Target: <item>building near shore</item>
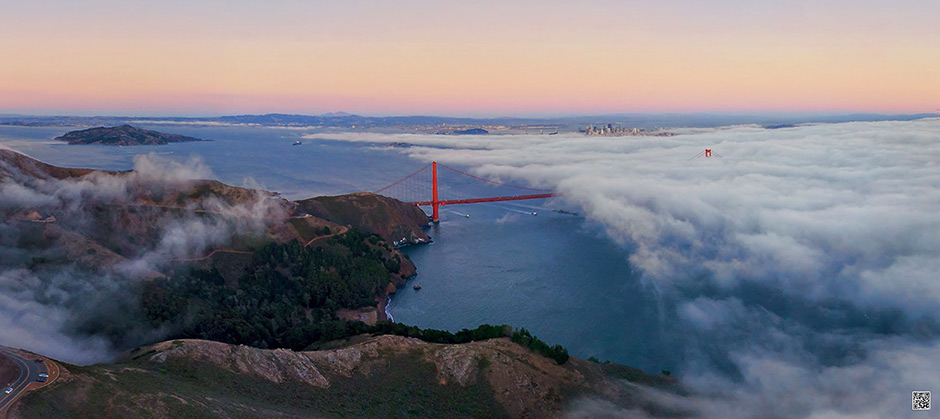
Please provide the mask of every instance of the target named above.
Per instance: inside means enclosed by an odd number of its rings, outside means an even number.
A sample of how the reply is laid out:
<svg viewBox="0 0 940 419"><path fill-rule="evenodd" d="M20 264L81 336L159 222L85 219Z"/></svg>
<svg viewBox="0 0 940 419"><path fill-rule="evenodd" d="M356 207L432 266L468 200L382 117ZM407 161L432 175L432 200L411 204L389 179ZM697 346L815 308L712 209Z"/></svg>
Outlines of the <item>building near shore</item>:
<svg viewBox="0 0 940 419"><path fill-rule="evenodd" d="M631 136L672 136L676 134L662 130L651 131L643 128L614 126L611 122L605 125L607 126L595 127L593 125L579 129L579 132L588 136L606 136L610 137Z"/></svg>

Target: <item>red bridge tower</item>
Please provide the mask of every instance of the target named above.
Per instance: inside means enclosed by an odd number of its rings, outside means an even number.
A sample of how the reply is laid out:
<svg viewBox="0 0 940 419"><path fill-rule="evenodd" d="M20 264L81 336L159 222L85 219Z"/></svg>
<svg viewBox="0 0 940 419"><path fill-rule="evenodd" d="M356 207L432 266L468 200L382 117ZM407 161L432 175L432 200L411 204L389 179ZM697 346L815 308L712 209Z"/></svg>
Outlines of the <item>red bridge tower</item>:
<svg viewBox="0 0 940 419"><path fill-rule="evenodd" d="M438 181L437 162L433 160L432 165L432 222L437 223L439 222L439 209L440 203L438 195Z"/></svg>

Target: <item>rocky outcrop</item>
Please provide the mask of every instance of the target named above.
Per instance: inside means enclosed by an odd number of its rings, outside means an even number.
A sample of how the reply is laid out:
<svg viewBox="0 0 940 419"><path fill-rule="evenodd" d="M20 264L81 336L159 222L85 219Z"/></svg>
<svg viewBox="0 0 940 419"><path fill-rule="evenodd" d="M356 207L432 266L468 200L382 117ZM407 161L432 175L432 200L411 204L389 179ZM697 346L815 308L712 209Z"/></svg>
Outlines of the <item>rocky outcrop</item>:
<svg viewBox="0 0 940 419"><path fill-rule="evenodd" d="M160 343L150 348L149 362L159 365L174 361L194 361L261 378L275 384L300 383L317 388L328 388L344 380L367 380L371 372L387 368L389 358L396 356L416 356L433 366L434 381L442 386L468 387L483 381L492 394L511 417L553 417L559 415L574 399L585 395L629 406L636 395L634 384L624 386L624 375L609 373L625 367L614 364L599 364L573 358L564 365L534 353L504 338L463 344L433 344L406 337L384 335L371 337L341 349L303 352L284 350L268 350L197 340L186 340ZM644 384L659 387L672 387L676 383L667 377L651 376L633 369L636 378ZM415 374L415 371L401 371L400 374Z"/></svg>
<svg viewBox="0 0 940 419"><path fill-rule="evenodd" d="M437 376L439 382L444 383L457 383L461 385L466 385L477 380L478 376L477 371L483 356L480 352L470 345L448 345L436 351L429 351L428 357L436 365L438 373Z"/></svg>
<svg viewBox="0 0 940 419"><path fill-rule="evenodd" d="M318 197L297 201L299 211L342 225L349 225L358 229L379 235L389 243L398 246L412 244L426 243L431 240L422 229L428 224L428 219L422 210L415 206L390 198L366 192L334 196Z"/></svg>
<svg viewBox="0 0 940 419"><path fill-rule="evenodd" d="M602 413L633 412L644 417L686 417L691 414L661 401L683 393L673 378L649 375L617 364L600 364L572 358L562 366L505 338L461 344L433 344L406 337L360 335L333 349L314 351L267 350L200 340L175 340L136 349L118 364L99 364L66 371L54 385L32 393L16 407L11 417L34 418L60 416L63 411L86 417L187 417L208 415L214 417L506 417L542 418L567 416L594 417ZM599 411L583 409L585 404L610 407Z"/></svg>
<svg viewBox="0 0 940 419"><path fill-rule="evenodd" d="M325 351L296 352L286 349L266 350L240 345L235 345L203 340L176 340L155 344L143 353L156 352L149 356L149 361L159 364L165 363L175 358L212 364L236 373L257 376L273 383L296 382L322 388L329 388L332 382L326 377L352 377L354 371L365 363L374 361L384 353L410 350L427 344L413 339L394 336L379 336L362 343L341 349Z"/></svg>
<svg viewBox="0 0 940 419"><path fill-rule="evenodd" d="M312 363L301 354L286 350L275 350L265 351L241 345L233 345L209 341L187 340L158 343L152 349L158 352L149 357L150 362L165 363L172 358L184 358L203 363L209 363L239 374L253 375L274 383L281 383L291 381L324 388L329 386L329 382L318 369L316 365Z"/></svg>

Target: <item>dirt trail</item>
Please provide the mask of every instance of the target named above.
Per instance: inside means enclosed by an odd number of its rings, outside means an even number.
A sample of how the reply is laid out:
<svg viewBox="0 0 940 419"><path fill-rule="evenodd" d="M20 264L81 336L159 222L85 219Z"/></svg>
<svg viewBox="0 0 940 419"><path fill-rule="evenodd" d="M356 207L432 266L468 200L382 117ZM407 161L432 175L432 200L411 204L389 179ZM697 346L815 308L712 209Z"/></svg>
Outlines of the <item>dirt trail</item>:
<svg viewBox="0 0 940 419"><path fill-rule="evenodd" d="M322 239L326 239L335 236L343 234L344 234L350 229L347 227L343 226L339 232L330 234L328 235L322 236L312 239L305 244L304 247L308 247L315 242Z"/></svg>
<svg viewBox="0 0 940 419"><path fill-rule="evenodd" d="M252 254L255 252L249 251L243 251L231 249L215 249L205 256L194 258L176 258L172 260L174 261L189 262L206 260L218 253L247 254ZM344 226L338 232L314 238L307 242L303 247L308 247L315 242L319 240L325 239L346 233L350 229Z"/></svg>
<svg viewBox="0 0 940 419"><path fill-rule="evenodd" d="M154 204L134 204L127 203L123 204L105 204L109 206L134 207L150 207L166 209L181 210L185 210L200 213L216 214L223 215L217 212L209 211L202 209L194 209L185 207ZM251 251L243 251L232 249L216 249L204 256L192 258L174 258L173 261L188 262L203 261L209 259L213 256L218 253L247 254L255 253ZM339 232L334 233L314 238L307 242L303 247L308 247L316 241L332 237L346 233L350 228L343 226ZM265 217L264 219L274 219Z"/></svg>
<svg viewBox="0 0 940 419"><path fill-rule="evenodd" d="M199 261L206 260L210 258L217 253L222 253L245 254L252 254L255 252L249 251L242 251L231 249L216 249L204 256L196 258L176 258L172 260L177 261Z"/></svg>

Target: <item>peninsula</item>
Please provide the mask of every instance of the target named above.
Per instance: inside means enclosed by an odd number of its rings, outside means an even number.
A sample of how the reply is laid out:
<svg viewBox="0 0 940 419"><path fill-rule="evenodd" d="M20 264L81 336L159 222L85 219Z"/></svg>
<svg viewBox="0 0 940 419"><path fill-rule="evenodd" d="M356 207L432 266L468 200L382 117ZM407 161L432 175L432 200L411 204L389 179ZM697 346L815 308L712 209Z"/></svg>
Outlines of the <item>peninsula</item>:
<svg viewBox="0 0 940 419"><path fill-rule="evenodd" d="M92 144L118 146L157 145L165 145L169 143L206 141L201 139L175 134L163 133L151 130L146 130L125 124L113 127L99 127L69 132L62 136L55 138L55 140L64 141L71 145L87 145Z"/></svg>

